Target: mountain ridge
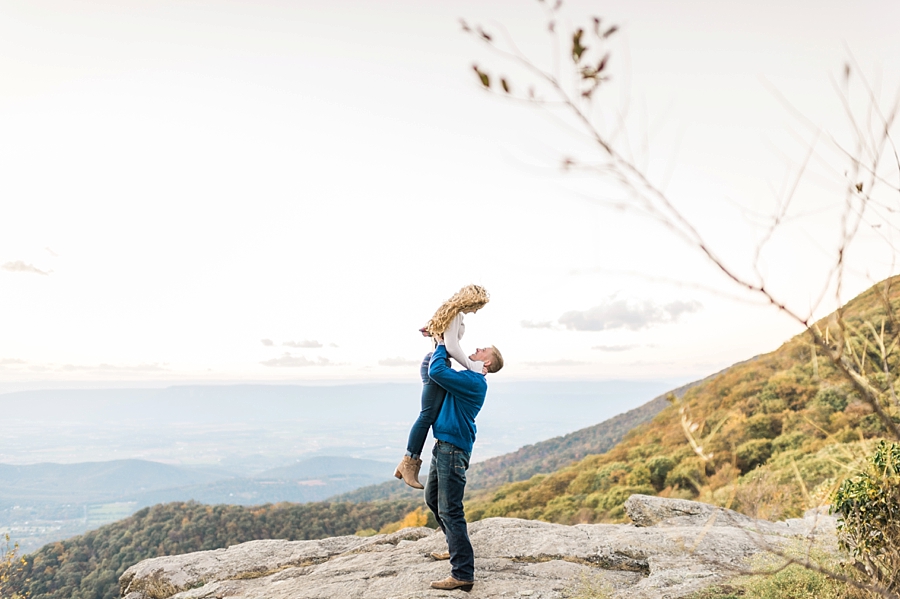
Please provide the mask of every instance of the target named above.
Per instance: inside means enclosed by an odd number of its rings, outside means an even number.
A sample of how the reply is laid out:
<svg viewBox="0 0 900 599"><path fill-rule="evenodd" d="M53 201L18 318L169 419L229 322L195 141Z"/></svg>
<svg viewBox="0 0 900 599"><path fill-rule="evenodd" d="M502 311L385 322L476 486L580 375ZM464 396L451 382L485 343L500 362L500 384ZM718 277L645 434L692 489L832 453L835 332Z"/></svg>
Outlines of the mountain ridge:
<svg viewBox="0 0 900 599"><path fill-rule="evenodd" d="M689 388L682 399L667 406L651 420L635 427L614 447L602 454L592 455L559 470L477 493L467 504L467 515L474 520L491 517L518 517L562 523L617 522L624 518L624 501L633 493L698 500L732 508L755 517L777 518L795 516L826 501L831 489L871 452L872 444L887 433L883 423L859 396L853 384L812 343L806 331L784 342L778 349L734 365ZM900 308L900 286L890 284L900 279L895 277L876 285L846 303L840 311L847 331L878 331L865 323L884 326L884 335L896 336L900 327L886 312L887 304L895 314ZM835 322L832 314L816 323L822 331ZM900 357L892 355L887 369L894 372L900 367ZM873 349L868 357L878 360Z"/></svg>

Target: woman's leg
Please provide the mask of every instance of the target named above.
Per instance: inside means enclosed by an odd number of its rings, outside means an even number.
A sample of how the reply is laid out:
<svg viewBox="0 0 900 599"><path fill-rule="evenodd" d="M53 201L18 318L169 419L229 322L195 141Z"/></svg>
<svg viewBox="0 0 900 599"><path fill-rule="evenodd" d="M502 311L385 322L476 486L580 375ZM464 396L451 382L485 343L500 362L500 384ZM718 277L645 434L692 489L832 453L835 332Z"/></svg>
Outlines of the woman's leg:
<svg viewBox="0 0 900 599"><path fill-rule="evenodd" d="M425 357L420 368L423 384L421 399L421 410L418 418L412 427L409 435L406 455L418 460L422 450L429 430L436 420L447 392L427 376L431 355L430 351Z"/></svg>

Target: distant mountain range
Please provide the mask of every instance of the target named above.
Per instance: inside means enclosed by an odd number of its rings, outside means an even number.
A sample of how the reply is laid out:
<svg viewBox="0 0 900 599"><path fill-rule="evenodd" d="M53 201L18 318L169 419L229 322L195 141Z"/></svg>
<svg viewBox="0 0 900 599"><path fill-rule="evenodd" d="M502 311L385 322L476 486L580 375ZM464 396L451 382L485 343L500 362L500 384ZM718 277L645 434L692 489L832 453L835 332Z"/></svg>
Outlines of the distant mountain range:
<svg viewBox="0 0 900 599"><path fill-rule="evenodd" d="M314 456L344 456L391 462L402 456L409 428L417 414L421 385L383 383L347 385L190 385L153 389L50 389L2 393L4 432L0 437L0 463L31 464L41 462L69 463L134 458L173 464L213 465L225 468L235 475L244 476ZM479 416L479 452L482 457L503 455L531 443L563 434L607 419L677 385L667 381L587 381L513 382L501 380L491 384L490 400Z"/></svg>
<svg viewBox="0 0 900 599"><path fill-rule="evenodd" d="M192 500L209 504L255 505L287 501L297 503L320 501L335 494L392 478L394 465L381 461L342 457L316 457L300 461L293 465L271 469L248 477L235 477L181 487L166 488L138 493L128 498L142 506L175 501Z"/></svg>
<svg viewBox="0 0 900 599"><path fill-rule="evenodd" d="M128 516L144 506L175 501L195 501L206 504L256 505L283 502L304 503L320 501L327 497L388 479L393 474L393 465L379 461L342 457L316 457L242 478L223 470L169 465L145 460L122 460L68 464L0 465L0 534L8 530L26 552L50 542L69 537Z"/></svg>
<svg viewBox="0 0 900 599"><path fill-rule="evenodd" d="M3 393L5 434L0 440L0 460L79 463L0 464L0 534L7 530L29 550L128 516L141 507L165 502L193 500L207 504L257 505L287 501L301 503L317 501L393 480L393 469L400 456L418 398L419 386L392 383L330 386L268 385L219 385L171 387L163 389L59 389ZM472 488L503 482L552 465L536 463L539 454L574 447L575 459L580 452L603 451L603 436L621 437L620 428L631 426L632 413L616 417L609 425L522 448L526 443L576 428L580 423L603 421L668 387L662 381L603 381L513 382L499 381L491 386L490 402L479 417L479 456L505 456L473 467L476 479L484 468L486 477ZM393 484L377 494L421 499L404 486ZM139 458L102 461L90 457L110 455ZM486 471L501 464L501 471Z"/></svg>
<svg viewBox="0 0 900 599"><path fill-rule="evenodd" d="M115 501L138 493L160 489L207 483L224 478L224 474L198 469L192 469L142 460L113 460L115 461L66 464L45 463L29 465L12 465L0 464L0 505L11 502L72 503Z"/></svg>
<svg viewBox="0 0 900 599"><path fill-rule="evenodd" d="M40 464L17 466L0 464L0 507L18 503L47 504L134 502L138 507L176 500L193 500L205 503L256 504L277 501L307 502L320 500L341 490L389 478L393 472L391 464L370 460L342 457L317 457L300 461L292 465L268 470L249 477L238 477L214 469L177 466L142 460L122 460L68 464Z"/></svg>

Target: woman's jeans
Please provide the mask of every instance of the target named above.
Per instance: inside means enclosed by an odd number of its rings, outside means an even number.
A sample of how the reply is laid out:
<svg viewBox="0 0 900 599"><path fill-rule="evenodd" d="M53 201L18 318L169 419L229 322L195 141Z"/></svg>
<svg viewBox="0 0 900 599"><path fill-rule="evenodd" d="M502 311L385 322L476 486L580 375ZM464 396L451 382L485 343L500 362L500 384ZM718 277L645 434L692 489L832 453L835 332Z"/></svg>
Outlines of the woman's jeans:
<svg viewBox="0 0 900 599"><path fill-rule="evenodd" d="M410 431L407 448L407 454L417 459L422 451L429 430L436 420L441 409L446 393L444 389L430 379L428 372L432 354L430 351L425 357L420 368L423 385L421 397L421 409L420 414Z"/></svg>
<svg viewBox="0 0 900 599"><path fill-rule="evenodd" d="M451 576L457 580L474 581L474 552L468 536L463 504L463 499L466 482L466 473L469 463L470 454L450 443L438 440L433 448L431 464L425 489L425 500L445 534L450 554Z"/></svg>

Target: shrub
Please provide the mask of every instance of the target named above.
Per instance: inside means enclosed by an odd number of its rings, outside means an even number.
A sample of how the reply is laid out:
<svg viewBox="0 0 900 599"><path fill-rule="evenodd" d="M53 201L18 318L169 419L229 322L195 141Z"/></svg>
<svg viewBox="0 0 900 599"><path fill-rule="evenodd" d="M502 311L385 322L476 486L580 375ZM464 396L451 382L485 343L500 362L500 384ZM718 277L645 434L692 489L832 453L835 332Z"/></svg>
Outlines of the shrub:
<svg viewBox="0 0 900 599"><path fill-rule="evenodd" d="M788 409L787 403L782 399L775 397L770 397L760 402L759 408L762 413L779 413Z"/></svg>
<svg viewBox="0 0 900 599"><path fill-rule="evenodd" d="M0 550L0 596L4 599L24 599L27 595L20 594L15 581L22 572L26 564L25 560L19 555L18 544L10 544L10 536L7 532L4 536L5 541L4 546Z"/></svg>
<svg viewBox="0 0 900 599"><path fill-rule="evenodd" d="M646 486L650 484L651 477L651 473L648 467L641 463L633 467L626 479L627 485L634 486Z"/></svg>
<svg viewBox="0 0 900 599"><path fill-rule="evenodd" d="M761 402L779 399L785 402L788 408L794 410L801 410L806 404L816 389L808 380L805 374L795 367L788 370L775 373L768 380L759 396Z"/></svg>
<svg viewBox="0 0 900 599"><path fill-rule="evenodd" d="M876 414L872 413L865 416L860 420L859 427L864 437L869 438L881 436L885 429L881 419Z"/></svg>
<svg viewBox="0 0 900 599"><path fill-rule="evenodd" d="M776 414L756 414L748 419L745 429L747 436L751 439L773 439L779 436L782 430L782 420L780 416Z"/></svg>
<svg viewBox="0 0 900 599"><path fill-rule="evenodd" d="M699 458L688 458L683 460L671 470L666 478L666 486L669 486L698 492L705 481L705 468Z"/></svg>
<svg viewBox="0 0 900 599"><path fill-rule="evenodd" d="M379 531L380 534L389 534L405 528L414 527L422 527L427 525L429 519L424 507L419 507L414 510L406 514L401 520L391 523L385 524Z"/></svg>
<svg viewBox="0 0 900 599"><path fill-rule="evenodd" d="M368 537L375 536L379 532L372 528L368 528L366 529L362 529L353 533L357 536L364 537Z"/></svg>
<svg viewBox="0 0 900 599"><path fill-rule="evenodd" d="M619 506L623 506L626 500L633 494L653 494L653 489L649 487L633 486L615 486L610 489L598 499L596 506L598 510L609 511Z"/></svg>
<svg viewBox="0 0 900 599"><path fill-rule="evenodd" d="M746 473L760 465L764 464L771 456L773 449L772 442L767 439L753 439L739 446L735 451L735 455L738 467L742 473Z"/></svg>
<svg viewBox="0 0 900 599"><path fill-rule="evenodd" d="M614 462L604 466L598 470L589 469L581 472L573 479L568 488L568 493L579 494L589 494L597 491L604 492L613 486L617 484L625 482L630 475L631 465L623 462Z"/></svg>
<svg viewBox="0 0 900 599"><path fill-rule="evenodd" d="M900 444L882 441L878 443L866 470L844 481L834 496L832 511L840 515L838 526L841 545L854 557L856 569L865 572L870 580L892 592L900 591Z"/></svg>
<svg viewBox="0 0 900 599"><path fill-rule="evenodd" d="M671 458L667 456L658 456L650 459L647 463L647 467L650 472L650 482L657 491L661 491L666 486L666 478L675 466L675 461Z"/></svg>
<svg viewBox="0 0 900 599"><path fill-rule="evenodd" d="M831 412L837 412L842 411L848 406L848 400L846 394L839 387L828 387L819 390L814 398L813 404L829 408Z"/></svg>
<svg viewBox="0 0 900 599"><path fill-rule="evenodd" d="M772 443L773 451L779 453L790 450L799 449L802 445L806 437L801 431L795 431L794 432L783 434L774 439Z"/></svg>
<svg viewBox="0 0 900 599"><path fill-rule="evenodd" d="M773 521L780 520L786 517L794 517L802 515L802 509L796 503L799 495L793 486L779 482L778 477L767 469L763 468L754 471L741 479L740 483L734 492L734 509L749 516Z"/></svg>
<svg viewBox="0 0 900 599"><path fill-rule="evenodd" d="M540 519L544 521L567 524L571 522L580 506L577 498L567 495L563 495L554 498L548 502L541 515Z"/></svg>

